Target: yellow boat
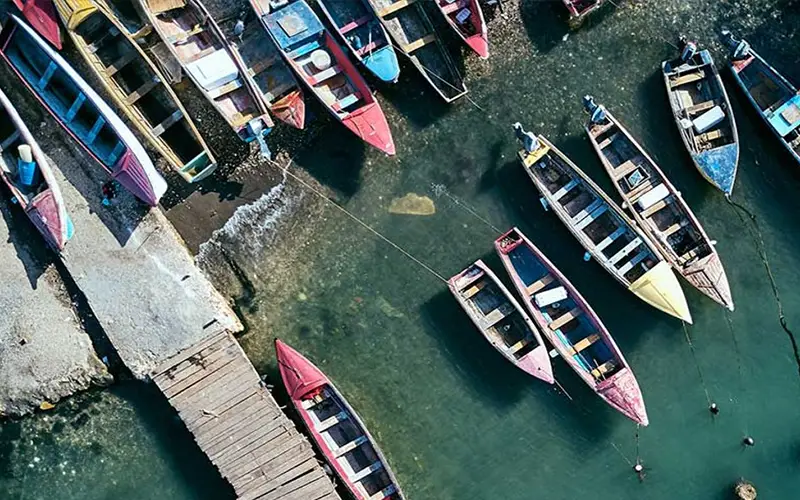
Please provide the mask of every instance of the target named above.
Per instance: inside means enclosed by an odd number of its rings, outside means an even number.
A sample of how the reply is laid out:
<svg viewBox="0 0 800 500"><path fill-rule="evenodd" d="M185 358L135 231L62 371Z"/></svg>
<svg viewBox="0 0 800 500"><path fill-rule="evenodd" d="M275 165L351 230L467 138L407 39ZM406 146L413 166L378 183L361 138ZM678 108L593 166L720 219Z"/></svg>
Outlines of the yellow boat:
<svg viewBox="0 0 800 500"><path fill-rule="evenodd" d="M206 177L216 169L216 160L184 108L160 71L105 4L88 0L53 0L58 12L75 46L87 61L117 105L147 140L187 182L196 182Z"/></svg>

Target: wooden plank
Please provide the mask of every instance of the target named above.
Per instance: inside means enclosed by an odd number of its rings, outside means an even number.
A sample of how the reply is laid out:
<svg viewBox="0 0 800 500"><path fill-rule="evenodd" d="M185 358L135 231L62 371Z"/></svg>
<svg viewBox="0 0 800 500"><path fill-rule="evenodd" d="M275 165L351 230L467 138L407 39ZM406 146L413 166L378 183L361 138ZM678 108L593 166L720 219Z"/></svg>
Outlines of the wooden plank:
<svg viewBox="0 0 800 500"><path fill-rule="evenodd" d="M690 106L685 109L687 115L691 115L700 113L708 110L712 108L716 105L716 101L712 99L708 101L703 102Z"/></svg>
<svg viewBox="0 0 800 500"><path fill-rule="evenodd" d="M232 391L231 397L215 400L212 408L205 408L206 412L201 411L193 411L189 408L185 409L183 417L186 425L198 429L212 421L208 418L207 412L212 412L219 416L223 415L227 411L241 402L255 395L261 396L258 392L254 392L252 387L247 384L243 384L238 390ZM267 403L271 408L276 406L271 398L269 398Z"/></svg>
<svg viewBox="0 0 800 500"><path fill-rule="evenodd" d="M233 420L213 433L225 437L222 439L216 439L203 445L204 451L212 460L224 452L231 446L241 442L249 436L261 434L275 428L289 429L291 425L288 420L281 419L275 412L265 413L263 408L258 408L245 420L233 421Z"/></svg>
<svg viewBox="0 0 800 500"><path fill-rule="evenodd" d="M236 398L236 402L230 404L223 407L218 406L215 400L213 408L209 408L205 410L205 414L211 414L212 420L207 419L192 426L192 432L199 435L202 434L222 421L229 418L233 415L240 414L242 409L247 408L255 402L262 403L262 395L257 392L251 391L245 391L240 397ZM271 405L267 405L267 408L273 409Z"/></svg>
<svg viewBox="0 0 800 500"><path fill-rule="evenodd" d="M14 129L14 131L4 140L0 144L0 152L5 150L14 142L20 137L20 132L18 129Z"/></svg>
<svg viewBox="0 0 800 500"><path fill-rule="evenodd" d="M168 388L173 384L178 382L185 376L180 372L186 369L196 369L198 360L211 354L217 351L222 350L231 345L227 338L219 338L209 342L203 341L201 344L205 346L200 350L192 353L193 354L170 365L162 365L153 379L160 389L164 390ZM176 356L183 358L180 353Z"/></svg>
<svg viewBox="0 0 800 500"><path fill-rule="evenodd" d="M273 461L280 461L282 456L299 446L303 447L303 442L307 443L303 437L296 433L290 434L285 432L259 446L255 446L247 451L243 450L230 458L230 460L219 470L225 470L230 472L231 477L240 477L249 474L258 467L258 464L267 464ZM314 455L309 443L308 451L309 455Z"/></svg>
<svg viewBox="0 0 800 500"><path fill-rule="evenodd" d="M600 334L593 333L573 345L572 348L568 349L568 352L573 355L578 353L587 348L600 339Z"/></svg>
<svg viewBox="0 0 800 500"><path fill-rule="evenodd" d="M675 233L684 227L685 227L684 221L679 222L672 225L662 232L663 237L667 238L668 237Z"/></svg>
<svg viewBox="0 0 800 500"><path fill-rule="evenodd" d="M303 457L298 455L293 457L276 470L280 472L276 474L264 474L260 481L261 485L251 490L245 495L241 497L243 500L249 498L255 498L275 489L281 485L301 476L320 466L315 457Z"/></svg>
<svg viewBox="0 0 800 500"><path fill-rule="evenodd" d="M701 80L705 78L705 73L702 69L697 71L684 74L674 79L670 79L670 84L672 88L674 88L688 83L692 83Z"/></svg>
<svg viewBox="0 0 800 500"><path fill-rule="evenodd" d="M640 167L636 163L631 160L628 160L615 168L614 173L616 179L620 179L634 171Z"/></svg>
<svg viewBox="0 0 800 500"><path fill-rule="evenodd" d="M412 52L428 44L436 41L436 37L434 34L430 34L423 37L403 46L402 49L405 52L410 54Z"/></svg>
<svg viewBox="0 0 800 500"><path fill-rule="evenodd" d="M170 44L176 45L185 43L188 39L204 31L206 28L204 24L195 24L190 30L177 33L177 34L165 37L165 41Z"/></svg>
<svg viewBox="0 0 800 500"><path fill-rule="evenodd" d="M249 460L244 462L247 466L237 471L235 475L229 476L232 485L237 489L252 483L247 489L252 489L256 485L267 485L309 459L316 460L309 443L304 440L299 440L292 443L286 443L278 455L272 455L270 460L259 459L255 454L249 454Z"/></svg>
<svg viewBox="0 0 800 500"><path fill-rule="evenodd" d="M552 322L547 325L551 330L555 331L567 324L569 322L583 314L582 310L576 307L564 314L560 316Z"/></svg>
<svg viewBox="0 0 800 500"><path fill-rule="evenodd" d="M162 393L169 398L173 398L218 370L225 369L231 363L239 361L238 350L233 346L228 346L225 349L211 353L208 357L200 358L190 367L180 372L179 376L174 379L178 382L173 384L168 388L162 389Z"/></svg>
<svg viewBox="0 0 800 500"><path fill-rule="evenodd" d="M533 342L535 340L532 338L526 338L519 341L515 344L510 347L509 347L508 351L512 354L514 354L525 347L529 344Z"/></svg>
<svg viewBox="0 0 800 500"><path fill-rule="evenodd" d="M335 457L340 457L345 454L357 448L363 444L368 442L369 440L366 436L362 435L353 440L338 448L333 452Z"/></svg>
<svg viewBox="0 0 800 500"><path fill-rule="evenodd" d="M647 219L671 203L672 200L670 195L670 197L661 200L640 213L640 214L643 219Z"/></svg>
<svg viewBox="0 0 800 500"><path fill-rule="evenodd" d="M254 383L249 383L242 378L248 374L245 370L244 375L241 374L237 377L232 376L228 379L225 379L210 392L205 392L201 390L197 392L191 402L180 405L180 413L188 418L196 419L197 413L202 412L207 413L213 410L220 400L227 397L227 394L239 385L250 386L252 393L257 393L262 388ZM207 420L198 424L207 423Z"/></svg>
<svg viewBox="0 0 800 500"><path fill-rule="evenodd" d="M548 274L543 277L530 285L525 289L529 295L533 295L544 288L548 285L553 282L555 278L550 274Z"/></svg>
<svg viewBox="0 0 800 500"><path fill-rule="evenodd" d="M315 469L291 482L281 486L263 496L258 497L259 500L306 500L315 499L333 490L330 480L321 469Z"/></svg>
<svg viewBox="0 0 800 500"><path fill-rule="evenodd" d="M639 184L632 190L627 194L628 202L629 207L638 200L642 196L654 187L649 179Z"/></svg>
<svg viewBox="0 0 800 500"><path fill-rule="evenodd" d="M181 110L177 109L168 117L164 120L158 125L152 129L152 134L157 137L163 134L168 128L172 126L176 123L183 118L183 114Z"/></svg>
<svg viewBox="0 0 800 500"><path fill-rule="evenodd" d="M615 363L614 360L610 360L601 365L597 368L592 370L592 374L595 378L599 378L606 373L615 367Z"/></svg>
<svg viewBox="0 0 800 500"><path fill-rule="evenodd" d="M118 71L122 69L134 60L139 54L135 49L131 49L116 60L109 66L105 70L106 75L110 77L117 73Z"/></svg>
<svg viewBox="0 0 800 500"><path fill-rule="evenodd" d="M642 240L640 237L636 237L635 239L629 242L626 246L621 249L616 253L608 260L609 264L614 265L620 261L626 256L632 252L635 248L642 244Z"/></svg>
<svg viewBox="0 0 800 500"><path fill-rule="evenodd" d="M262 415L266 418L267 416L276 414L278 410L274 408L265 407L256 401L241 407L239 411L230 412L226 418L222 419L216 419L207 425L194 431L195 436L198 444L206 449L213 446L219 441L236 431L239 427L249 425L253 419L260 419Z"/></svg>
<svg viewBox="0 0 800 500"><path fill-rule="evenodd" d="M291 439L295 439L296 434L289 433L289 423L284 421L283 426L265 426L263 432L253 433L245 439L240 440L236 447L230 447L225 449L213 458L213 462L220 468L228 468L235 465L239 461L246 455L250 454L259 453L259 449L266 446L272 449Z"/></svg>
<svg viewBox="0 0 800 500"><path fill-rule="evenodd" d="M235 340L231 334L226 331L222 330L206 337L191 347L178 353L174 356L163 363L157 368L156 373L160 375L184 361L214 344L223 341L230 342Z"/></svg>
<svg viewBox="0 0 800 500"><path fill-rule="evenodd" d="M385 17L389 15L414 3L417 0L400 0L378 11L378 15L381 17Z"/></svg>
<svg viewBox="0 0 800 500"><path fill-rule="evenodd" d="M142 97L151 91L161 83L157 76L153 76L151 80L144 83L126 98L126 102L128 105L132 105L138 101Z"/></svg>
<svg viewBox="0 0 800 500"><path fill-rule="evenodd" d="M187 407L191 407L189 405L196 404L209 396L213 391L225 386L231 379L235 379L248 373L254 369L248 364L237 360L228 364L226 369L216 371L208 375L202 384L193 386L172 398L174 406ZM209 403L203 402L204 405Z"/></svg>
<svg viewBox="0 0 800 500"><path fill-rule="evenodd" d="M462 295L465 299L469 299L475 295L489 283L489 280L483 280L478 282L474 285L467 289L462 291Z"/></svg>

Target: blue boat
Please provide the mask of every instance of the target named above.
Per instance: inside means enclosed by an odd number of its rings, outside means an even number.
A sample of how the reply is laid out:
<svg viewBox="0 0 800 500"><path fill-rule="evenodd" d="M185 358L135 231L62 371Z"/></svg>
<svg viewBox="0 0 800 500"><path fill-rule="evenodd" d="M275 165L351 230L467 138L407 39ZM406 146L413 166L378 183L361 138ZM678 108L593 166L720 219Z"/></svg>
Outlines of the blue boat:
<svg viewBox="0 0 800 500"><path fill-rule="evenodd" d="M737 129L730 101L718 71L710 54L707 50L698 51L695 42L682 41L682 53L678 59L662 62L662 72L673 115L681 137L696 167L705 179L722 191L727 197L731 195L736 177L739 154L739 142Z"/></svg>
<svg viewBox="0 0 800 500"><path fill-rule="evenodd" d="M730 66L735 80L745 93L748 99L795 160L800 164L800 91L757 53L751 47L747 41L735 39L729 31L722 31L722 37L732 51Z"/></svg>

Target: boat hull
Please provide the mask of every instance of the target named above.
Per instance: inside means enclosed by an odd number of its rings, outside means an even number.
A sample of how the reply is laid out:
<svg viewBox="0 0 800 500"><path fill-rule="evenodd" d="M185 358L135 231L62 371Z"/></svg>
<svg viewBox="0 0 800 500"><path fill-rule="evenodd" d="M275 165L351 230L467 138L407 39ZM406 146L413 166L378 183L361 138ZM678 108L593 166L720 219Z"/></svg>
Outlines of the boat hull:
<svg viewBox="0 0 800 500"><path fill-rule="evenodd" d="M437 6L450 26L468 47L483 59L487 59L489 55L489 49L487 28L482 9L478 0L437 0Z"/></svg>
<svg viewBox="0 0 800 500"><path fill-rule="evenodd" d="M59 50L62 49L62 41L56 12L51 0L13 0L14 4L18 7L25 18L32 27L44 38Z"/></svg>

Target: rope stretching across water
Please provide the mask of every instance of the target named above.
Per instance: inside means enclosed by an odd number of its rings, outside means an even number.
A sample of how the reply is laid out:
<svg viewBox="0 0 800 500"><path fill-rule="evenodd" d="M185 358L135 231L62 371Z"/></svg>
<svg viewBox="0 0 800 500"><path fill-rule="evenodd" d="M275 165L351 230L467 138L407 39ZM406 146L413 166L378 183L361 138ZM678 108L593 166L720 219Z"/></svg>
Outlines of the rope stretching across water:
<svg viewBox="0 0 800 500"><path fill-rule="evenodd" d="M704 378L702 370L698 361L695 349L688 330L687 324L683 321L682 324L686 340L690 348L692 355L694 361L696 366L699 378L703 387L703 388L709 407L712 403L708 389Z"/></svg>

